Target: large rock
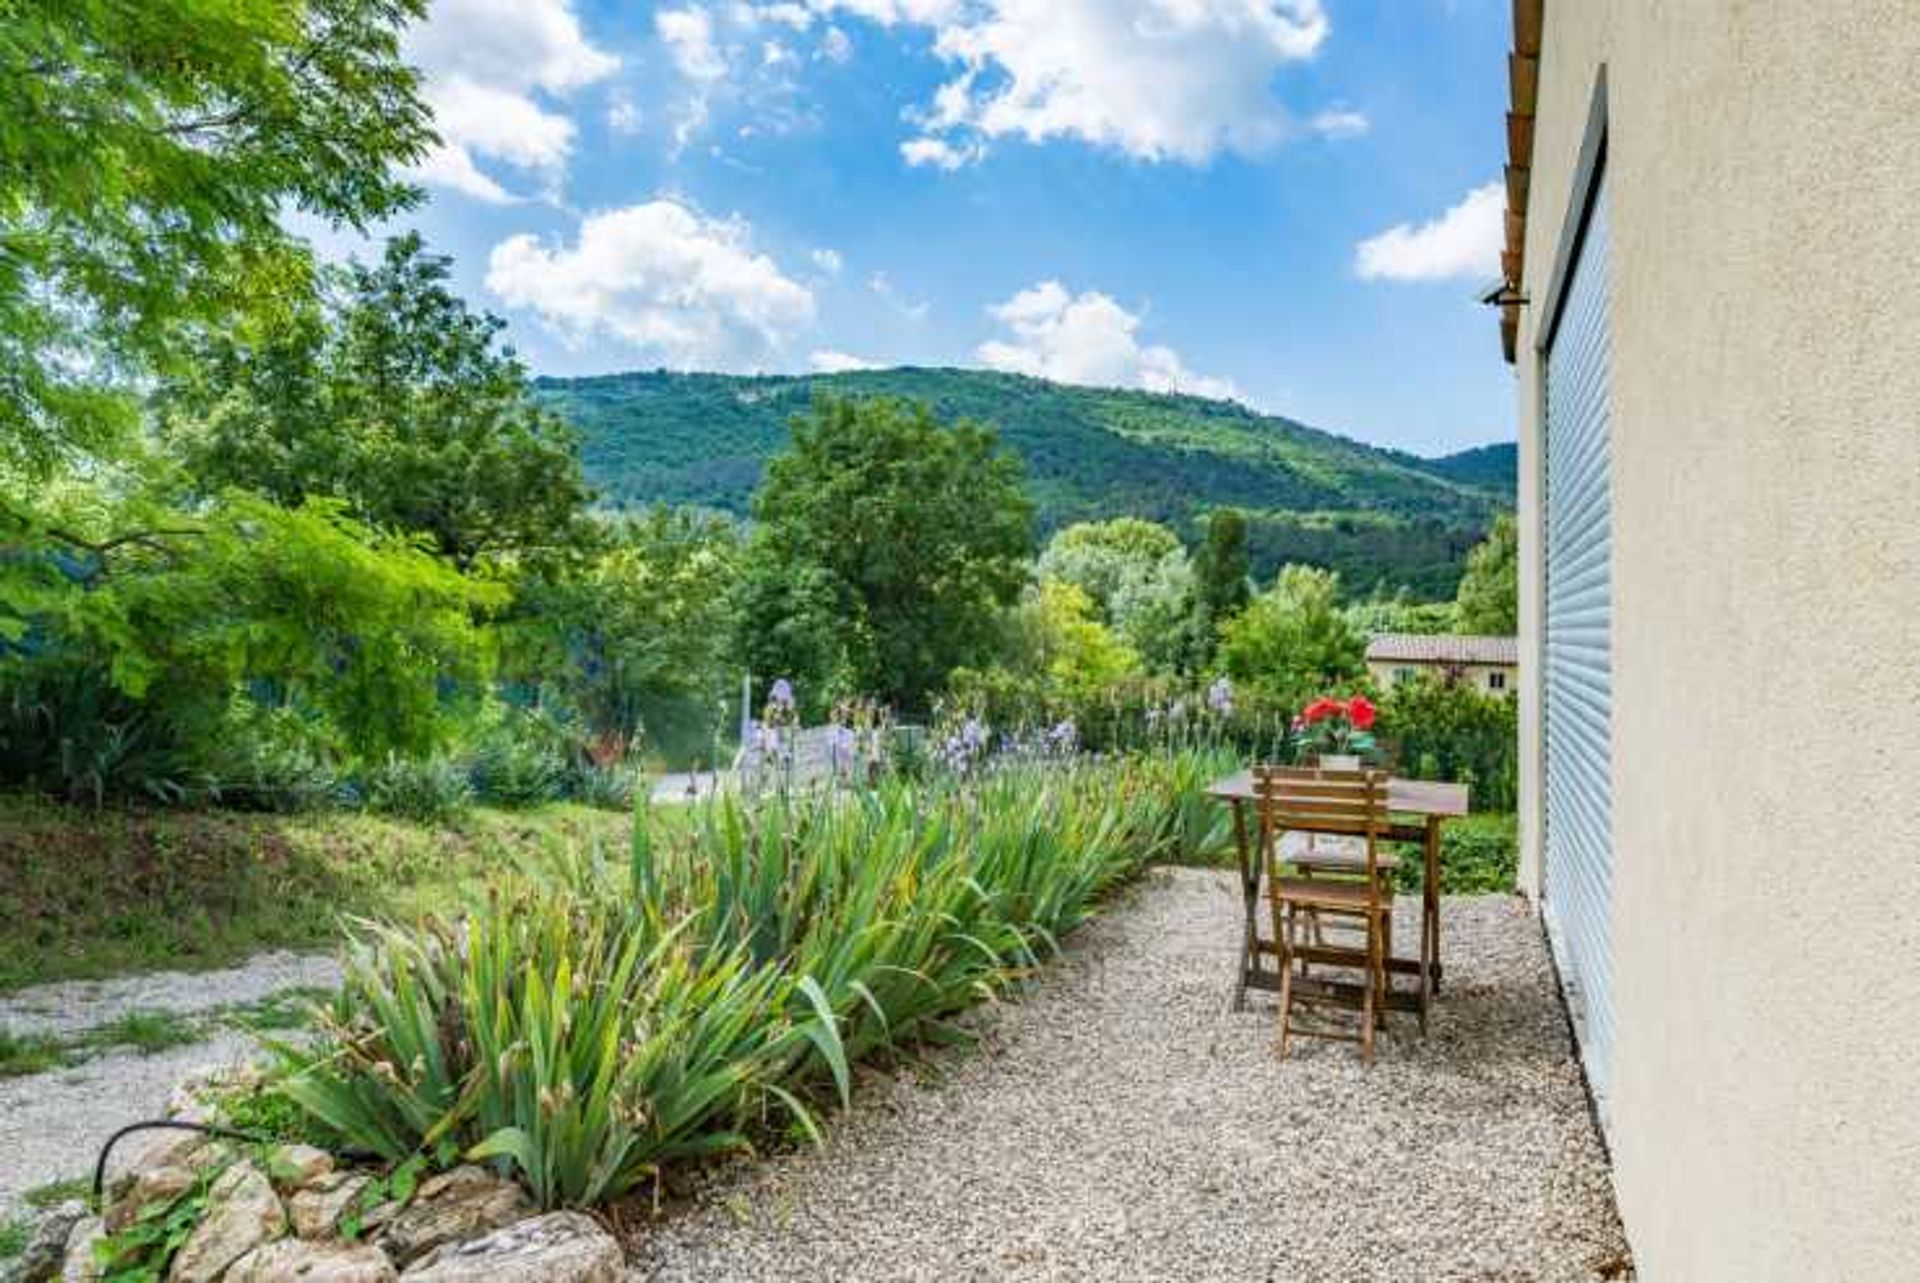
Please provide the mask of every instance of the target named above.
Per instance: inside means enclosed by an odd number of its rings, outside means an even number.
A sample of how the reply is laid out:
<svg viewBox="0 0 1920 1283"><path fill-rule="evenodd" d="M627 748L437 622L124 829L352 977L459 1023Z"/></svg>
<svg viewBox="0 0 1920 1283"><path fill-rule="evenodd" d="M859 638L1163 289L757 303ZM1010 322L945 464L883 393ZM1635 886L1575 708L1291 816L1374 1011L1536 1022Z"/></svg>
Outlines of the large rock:
<svg viewBox="0 0 1920 1283"><path fill-rule="evenodd" d="M224 1276L223 1283L392 1283L398 1275L390 1259L376 1248L363 1244L336 1242L318 1243L292 1239L280 1239L252 1250L234 1263Z"/></svg>
<svg viewBox="0 0 1920 1283"><path fill-rule="evenodd" d="M102 1277L103 1269L94 1259L93 1246L105 1235L104 1222L99 1216L86 1216L73 1225L69 1234L59 1277L62 1283L94 1283Z"/></svg>
<svg viewBox="0 0 1920 1283"><path fill-rule="evenodd" d="M286 1214L266 1175L250 1162L242 1160L228 1167L210 1188L207 1212L175 1256L168 1277L181 1283L210 1283L232 1263L255 1248L283 1236L287 1228Z"/></svg>
<svg viewBox="0 0 1920 1283"><path fill-rule="evenodd" d="M140 1213L150 1206L170 1204L195 1186L200 1177L196 1171L186 1165L164 1165L141 1169L130 1182L123 1184L121 1192L108 1206L104 1218L108 1233L119 1233L133 1223Z"/></svg>
<svg viewBox="0 0 1920 1283"><path fill-rule="evenodd" d="M292 1195L287 1204L294 1232L302 1238L319 1239L334 1237L341 1216L355 1201L370 1182L368 1176L336 1171L321 1177Z"/></svg>
<svg viewBox="0 0 1920 1283"><path fill-rule="evenodd" d="M10 1261L0 1264L0 1283L46 1283L60 1274L67 1247L75 1226L88 1218L86 1203L76 1200L69 1200L49 1209L41 1215L24 1250Z"/></svg>
<svg viewBox="0 0 1920 1283"><path fill-rule="evenodd" d="M312 1146L301 1144L284 1144L274 1148L268 1158L268 1170L271 1177L280 1188L288 1190L303 1189L334 1170L334 1161L331 1155Z"/></svg>
<svg viewBox="0 0 1920 1283"><path fill-rule="evenodd" d="M558 1212L531 1218L476 1239L444 1245L410 1266L401 1276L403 1283L619 1283L624 1270L624 1257L618 1242L591 1218L576 1212Z"/></svg>
<svg viewBox="0 0 1920 1283"><path fill-rule="evenodd" d="M206 1135L196 1130L176 1128L151 1128L129 1134L114 1146L107 1171L106 1187L109 1198L117 1198L129 1188L142 1172L162 1167L199 1169L212 1148Z"/></svg>
<svg viewBox="0 0 1920 1283"><path fill-rule="evenodd" d="M519 1186L499 1179L478 1166L464 1165L421 1183L412 1202L386 1225L379 1235L379 1244L402 1266L444 1244L472 1238L526 1218L534 1208Z"/></svg>

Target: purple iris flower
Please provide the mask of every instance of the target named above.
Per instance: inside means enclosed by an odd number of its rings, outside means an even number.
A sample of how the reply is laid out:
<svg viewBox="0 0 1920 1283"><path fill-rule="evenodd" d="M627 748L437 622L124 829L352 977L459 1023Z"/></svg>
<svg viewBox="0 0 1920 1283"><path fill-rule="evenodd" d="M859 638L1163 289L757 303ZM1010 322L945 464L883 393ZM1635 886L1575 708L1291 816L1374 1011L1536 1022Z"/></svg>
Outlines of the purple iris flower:
<svg viewBox="0 0 1920 1283"><path fill-rule="evenodd" d="M1232 685L1227 677L1221 676L1209 688L1207 694L1207 705L1215 714L1223 717L1231 715L1233 710L1233 694Z"/></svg>

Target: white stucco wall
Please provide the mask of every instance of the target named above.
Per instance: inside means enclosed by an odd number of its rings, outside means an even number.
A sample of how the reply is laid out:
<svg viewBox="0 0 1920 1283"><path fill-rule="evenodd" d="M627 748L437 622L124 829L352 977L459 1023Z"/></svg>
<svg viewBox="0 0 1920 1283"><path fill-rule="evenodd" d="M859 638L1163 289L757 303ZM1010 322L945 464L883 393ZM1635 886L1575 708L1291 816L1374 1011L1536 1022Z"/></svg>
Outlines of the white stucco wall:
<svg viewBox="0 0 1920 1283"><path fill-rule="evenodd" d="M1537 306L1547 291L1597 67L1607 64L1613 245L1614 907L1616 1046L1611 1127L1619 1198L1642 1278L1653 1280L1920 1279L1920 2L1837 0L1825 5L1645 0L1547 0L1524 284ZM1523 313L1518 384L1523 446L1523 764L1538 762L1539 567L1536 307ZM1523 872L1538 885L1538 771L1523 779Z"/></svg>

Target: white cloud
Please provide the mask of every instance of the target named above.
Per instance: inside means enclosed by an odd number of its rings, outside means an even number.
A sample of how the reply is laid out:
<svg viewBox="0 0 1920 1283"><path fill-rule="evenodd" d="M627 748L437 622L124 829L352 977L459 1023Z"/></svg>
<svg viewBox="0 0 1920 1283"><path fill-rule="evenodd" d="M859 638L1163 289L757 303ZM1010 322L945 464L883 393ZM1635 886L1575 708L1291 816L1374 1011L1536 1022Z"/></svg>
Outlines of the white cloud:
<svg viewBox="0 0 1920 1283"><path fill-rule="evenodd" d="M842 271L844 264L842 256L838 251L830 248L818 248L811 252L810 259L818 269L830 275L837 275Z"/></svg>
<svg viewBox="0 0 1920 1283"><path fill-rule="evenodd" d="M403 54L425 72L424 97L434 111L434 124L442 142L411 171L421 181L499 204L514 199L497 177L481 168L482 159L536 175L550 194L563 178L575 134L572 120L542 104L537 95L559 96L612 75L619 60L587 42L568 0L437 0L427 20L408 29L403 40Z"/></svg>
<svg viewBox="0 0 1920 1283"><path fill-rule="evenodd" d="M785 0L785 2L764 4L749 9L756 20L785 25L796 31L805 31L810 28L814 19L814 13L804 5L793 0Z"/></svg>
<svg viewBox="0 0 1920 1283"><path fill-rule="evenodd" d="M829 60L837 64L844 64L852 58L854 52L852 42L842 29L836 26L828 29L822 41L822 53Z"/></svg>
<svg viewBox="0 0 1920 1283"><path fill-rule="evenodd" d="M534 86L559 94L609 77L619 66L618 59L592 46L584 36L568 0L434 0L428 22L410 28L404 41L407 58L432 73L460 74L484 84Z"/></svg>
<svg viewBox="0 0 1920 1283"><path fill-rule="evenodd" d="M842 12L886 25L904 22L931 25L945 22L954 18L963 9L962 0L812 0L812 8L823 14Z"/></svg>
<svg viewBox="0 0 1920 1283"><path fill-rule="evenodd" d="M1370 121L1364 114L1350 109L1336 108L1317 112L1306 120L1306 126L1311 132L1330 138L1343 138L1359 136L1370 129Z"/></svg>
<svg viewBox="0 0 1920 1283"><path fill-rule="evenodd" d="M667 47L679 72L690 80L709 83L725 78L728 68L727 63L716 44L712 15L699 5L686 8L660 11L655 17L656 31Z"/></svg>
<svg viewBox="0 0 1920 1283"><path fill-rule="evenodd" d="M938 137L918 137L900 143L900 153L907 164L913 167L930 166L949 171L956 170L981 158L984 154L984 146L976 143L955 144Z"/></svg>
<svg viewBox="0 0 1920 1283"><path fill-rule="evenodd" d="M815 372L832 373L882 368L878 362L840 351L828 349L814 351L810 357L810 363Z"/></svg>
<svg viewBox="0 0 1920 1283"><path fill-rule="evenodd" d="M641 110L628 94L622 92L615 95L607 110L606 123L609 129L616 134L629 135L638 133L642 126L644 118Z"/></svg>
<svg viewBox="0 0 1920 1283"><path fill-rule="evenodd" d="M920 21L936 26L935 51L960 69L919 116L926 139L947 133L965 141L1013 136L1033 143L1071 138L1151 161L1205 162L1223 151L1254 155L1317 126L1294 118L1273 95L1272 83L1281 68L1313 57L1330 31L1321 0L984 0L963 10L956 4L915 5L912 0L836 0L836 6L883 21ZM910 144L908 163L945 164L949 154ZM1352 132L1358 114L1346 112L1321 124L1319 133Z"/></svg>
<svg viewBox="0 0 1920 1283"><path fill-rule="evenodd" d="M1089 291L1077 295L1054 279L1023 290L988 312L1011 332L1011 338L987 341L976 348L976 357L987 367L1070 383L1176 392L1222 399L1238 395L1230 380L1199 375L1189 370L1177 353L1165 345L1140 345L1137 335L1141 320L1104 293Z"/></svg>
<svg viewBox="0 0 1920 1283"><path fill-rule="evenodd" d="M772 258L753 249L749 225L737 218L713 218L673 199L658 200L592 215L582 223L575 245L546 245L530 234L517 235L493 247L485 285L508 305L530 309L555 331L581 339L599 332L618 337L674 368L760 369L814 320L815 302L810 290L786 276Z"/></svg>
<svg viewBox="0 0 1920 1283"><path fill-rule="evenodd" d="M519 199L478 168L468 150L461 146L443 145L433 149L408 169L410 177L419 183L455 191L490 204L510 204Z"/></svg>
<svg viewBox="0 0 1920 1283"><path fill-rule="evenodd" d="M744 0L700 0L657 12L654 18L655 33L668 54L684 92L667 114L673 123L673 154L677 155L732 109L743 108L750 113L750 125L731 130L738 137L781 135L817 126L817 106L801 89L796 77L805 60L806 38L816 21L814 10L798 3L755 4ZM825 43L831 50L836 33L829 30Z"/></svg>
<svg viewBox="0 0 1920 1283"><path fill-rule="evenodd" d="M1428 281L1455 278L1489 277L1497 273L1503 233L1504 187L1497 181L1473 190L1438 217L1417 227L1404 222L1360 242L1356 250L1356 271L1362 280Z"/></svg>
<svg viewBox="0 0 1920 1283"><path fill-rule="evenodd" d="M571 119L544 110L526 96L455 76L435 86L428 95L440 122L442 134L469 152L489 156L520 168L553 172L563 168L570 151L575 130Z"/></svg>

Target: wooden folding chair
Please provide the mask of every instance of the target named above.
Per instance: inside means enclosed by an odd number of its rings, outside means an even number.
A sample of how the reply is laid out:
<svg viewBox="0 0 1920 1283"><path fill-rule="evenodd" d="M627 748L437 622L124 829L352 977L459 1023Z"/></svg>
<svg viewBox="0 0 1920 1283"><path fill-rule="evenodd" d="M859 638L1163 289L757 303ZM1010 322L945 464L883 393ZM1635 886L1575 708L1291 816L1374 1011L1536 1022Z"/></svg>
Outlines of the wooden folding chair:
<svg viewBox="0 0 1920 1283"><path fill-rule="evenodd" d="M1385 1022L1393 892L1390 863L1380 846L1387 824L1386 777L1383 773L1256 766L1253 777L1262 851L1266 852L1268 893L1281 972L1278 1054L1285 1058L1292 1034L1359 1041L1365 1064L1373 1064L1375 1028ZM1306 1006L1359 1008L1359 1026L1352 1032L1326 1023L1295 1023L1294 1003ZM1309 960L1362 971L1364 980L1357 986L1306 976L1303 968ZM1354 927L1358 944L1328 945L1321 928L1323 918ZM1298 931L1304 921L1314 935L1309 944L1298 943ZM1347 839L1340 848L1321 849L1322 840Z"/></svg>
<svg viewBox="0 0 1920 1283"><path fill-rule="evenodd" d="M1296 830L1276 836L1278 862L1294 870L1298 877L1309 879L1319 877L1352 878L1365 873L1367 859L1364 843L1355 837L1323 835L1313 832ZM1317 910L1308 909L1304 914L1307 936L1315 946L1325 946L1328 941L1326 925ZM1401 858L1391 850L1382 849L1375 852L1377 870L1391 883L1400 868ZM1389 917L1386 955L1391 958L1391 921ZM1309 969L1302 960L1303 975Z"/></svg>

